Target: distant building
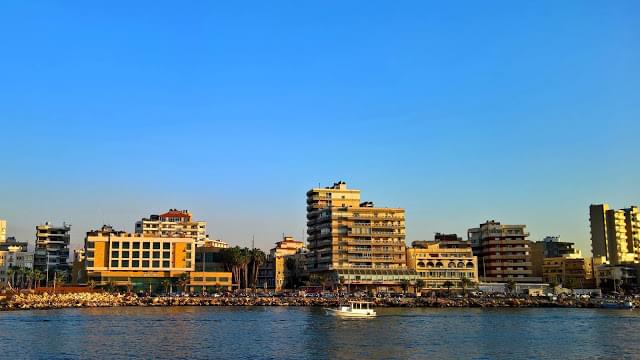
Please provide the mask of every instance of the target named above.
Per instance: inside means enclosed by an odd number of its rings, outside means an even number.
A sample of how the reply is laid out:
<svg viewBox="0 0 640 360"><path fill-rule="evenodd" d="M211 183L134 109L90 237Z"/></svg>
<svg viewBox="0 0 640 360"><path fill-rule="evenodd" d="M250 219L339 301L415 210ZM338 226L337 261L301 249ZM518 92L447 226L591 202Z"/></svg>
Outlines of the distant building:
<svg viewBox="0 0 640 360"><path fill-rule="evenodd" d="M0 286L8 286L8 281L12 282L11 286L15 286L15 276L13 280L9 276L9 270L15 267L22 268L33 269L34 257L33 252L22 251L22 247L19 246L15 247L10 247L5 250L0 250Z"/></svg>
<svg viewBox="0 0 640 360"><path fill-rule="evenodd" d="M49 280L53 278L56 270L68 271L70 268L68 263L69 257L69 250L71 225L65 223L61 226L54 226L47 221L45 224L36 226L36 239L34 255L34 268L39 270L48 275Z"/></svg>
<svg viewBox="0 0 640 360"><path fill-rule="evenodd" d="M292 236L284 236L282 241L277 242L275 247L272 248L267 258L267 262L259 269L258 284L259 287L274 289L277 291L282 290L286 285L286 277L287 273L286 264L288 257L295 261L304 264L306 261L306 250L303 242L295 240ZM297 254L303 254L298 259L290 257Z"/></svg>
<svg viewBox="0 0 640 360"><path fill-rule="evenodd" d="M632 206L625 209L617 210L609 208L608 204L597 204L595 205L590 205L590 222L592 253L594 257L605 257L608 263L612 265L638 263L640 259L640 215L637 206Z"/></svg>
<svg viewBox="0 0 640 360"><path fill-rule="evenodd" d="M441 240L429 241L414 241L411 248L407 248L407 264L409 268L416 271L419 278L424 281L424 287L417 291L432 290L441 290L447 288L446 283L449 282L454 285L450 288L457 289L463 287L462 279L466 278L474 283L478 283L477 257L473 255L471 244L467 241L463 241L454 234L443 237L436 233L436 238Z"/></svg>
<svg viewBox="0 0 640 360"><path fill-rule="evenodd" d="M0 219L0 243L2 243L6 241L7 237L7 225L6 220Z"/></svg>
<svg viewBox="0 0 640 360"><path fill-rule="evenodd" d="M613 291L628 290L636 286L638 282L638 269L636 266L624 265L618 265L602 264L596 266L594 269L594 273L597 287L606 291Z"/></svg>
<svg viewBox="0 0 640 360"><path fill-rule="evenodd" d="M533 283L542 281L541 277L533 277L530 242L527 238L529 234L526 230L526 225L504 225L493 220L482 224L477 228L468 229L468 238L472 244L474 255L478 257L478 269L480 273L480 280L486 282L506 282L510 280Z"/></svg>
<svg viewBox="0 0 640 360"><path fill-rule="evenodd" d="M206 222L202 221L193 221L193 215L187 210L170 209L169 211L160 215L152 215L148 218L144 218L135 224L135 233L147 236L160 237L185 237L192 238L198 241L203 241L207 239L206 230Z"/></svg>
<svg viewBox="0 0 640 360"><path fill-rule="evenodd" d="M545 258L557 258L567 256L574 256L580 254L580 251L574 248L574 243L570 242L564 242L560 241L559 236L547 236L541 241L531 242L531 255L533 275L535 277L543 277L543 267Z"/></svg>
<svg viewBox="0 0 640 360"><path fill-rule="evenodd" d="M570 254L559 257L548 257L544 259L543 270L543 281L549 283L554 283L559 284L566 288L589 288L593 286L590 274L590 270L591 264L583 258L579 252L575 254Z"/></svg>
<svg viewBox="0 0 640 360"><path fill-rule="evenodd" d="M405 210L400 208L377 208L370 202L360 202L360 190L349 189L345 182L338 182L329 187L312 189L307 192L307 227L309 255L308 260L308 270L312 279L335 286L341 284L353 289L380 291L398 290L403 281L415 281L418 274L406 267Z"/></svg>
<svg viewBox="0 0 640 360"><path fill-rule="evenodd" d="M71 283L75 285L80 284L85 284L87 281L87 276L85 264L86 258L84 249L74 249L74 255L72 264L71 277Z"/></svg>

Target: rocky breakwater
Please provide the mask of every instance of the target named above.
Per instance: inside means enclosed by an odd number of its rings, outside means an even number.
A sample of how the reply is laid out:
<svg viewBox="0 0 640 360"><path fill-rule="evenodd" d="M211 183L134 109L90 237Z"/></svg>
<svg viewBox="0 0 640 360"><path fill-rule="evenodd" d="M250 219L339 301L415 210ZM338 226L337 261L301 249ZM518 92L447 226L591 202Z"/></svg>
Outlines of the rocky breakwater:
<svg viewBox="0 0 640 360"><path fill-rule="evenodd" d="M0 304L0 310L16 310L69 308L78 307L103 307L126 306L133 306L139 304L138 298L134 295L123 295L98 292L92 293L80 293L50 294L46 293L40 294L18 294L5 298Z"/></svg>

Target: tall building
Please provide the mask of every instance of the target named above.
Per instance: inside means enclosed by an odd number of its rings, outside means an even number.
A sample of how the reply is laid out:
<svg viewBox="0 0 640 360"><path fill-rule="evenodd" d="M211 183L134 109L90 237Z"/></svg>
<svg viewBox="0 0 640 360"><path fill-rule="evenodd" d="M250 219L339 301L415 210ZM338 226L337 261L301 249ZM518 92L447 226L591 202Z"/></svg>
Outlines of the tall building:
<svg viewBox="0 0 640 360"><path fill-rule="evenodd" d="M20 247L11 247L4 250L0 250L0 285L5 286L11 281L11 286L15 286L17 280L15 276L11 279L9 270L14 267L33 269L34 257L34 253L25 251Z"/></svg>
<svg viewBox="0 0 640 360"><path fill-rule="evenodd" d="M6 220L0 219L0 243L5 242L7 238L7 225Z"/></svg>
<svg viewBox="0 0 640 360"><path fill-rule="evenodd" d="M472 244L474 255L478 256L478 265L481 281L488 282L505 282L509 280L514 280L518 282L540 282L542 278L533 276L530 242L527 238L529 234L526 230L526 225L504 225L494 220L481 224L478 228L468 229L468 238Z"/></svg>
<svg viewBox="0 0 640 360"><path fill-rule="evenodd" d="M408 269L406 265L405 222L405 210L400 208L377 208L370 202L360 202L360 190L348 189L346 183L339 182L325 188L313 188L307 192L307 227L309 256L308 261L308 269L312 277L330 279L333 285L340 283L355 289L363 289L384 291L397 290L403 280L415 281L417 277L415 271Z"/></svg>
<svg viewBox="0 0 640 360"><path fill-rule="evenodd" d="M46 273L48 273L49 278L53 278L55 270L69 270L69 263L68 265L69 253L70 235L71 225L65 223L61 226L54 226L47 221L45 224L36 226L36 240L34 254L34 268Z"/></svg>
<svg viewBox="0 0 640 360"><path fill-rule="evenodd" d="M436 234L436 240L432 241L414 241L411 248L407 248L407 264L410 269L415 269L418 275L424 282L424 287L417 291L426 290L440 290L448 288L446 285L448 281L454 285L450 288L463 288L463 279L466 278L474 283L478 283L477 257L473 255L471 244L467 241L463 241L454 234L443 236L440 234Z"/></svg>
<svg viewBox="0 0 640 360"><path fill-rule="evenodd" d="M590 222L592 253L594 257L604 257L609 264L613 265L634 263L638 263L640 259L640 224L638 208L634 206L625 209L617 210L609 208L608 204L598 204L594 205L590 205Z"/></svg>
<svg viewBox="0 0 640 360"><path fill-rule="evenodd" d="M194 221L191 213L187 210L170 209L169 211L160 215L152 215L148 218L144 218L135 224L135 233L147 236L164 237L171 237L175 236L192 238L198 241L203 241L207 239L206 228L206 222L202 221Z"/></svg>

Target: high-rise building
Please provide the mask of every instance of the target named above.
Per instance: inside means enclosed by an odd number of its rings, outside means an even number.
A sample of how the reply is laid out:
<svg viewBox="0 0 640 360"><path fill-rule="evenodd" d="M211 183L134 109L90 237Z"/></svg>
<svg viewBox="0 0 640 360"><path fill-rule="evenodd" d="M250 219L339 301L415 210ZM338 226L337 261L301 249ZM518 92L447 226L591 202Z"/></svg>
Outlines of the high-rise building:
<svg viewBox="0 0 640 360"><path fill-rule="evenodd" d="M71 225L65 223L61 226L54 226L47 221L45 224L36 226L36 240L34 254L34 268L48 274L49 279L53 278L55 271L60 270L69 271L69 266L68 262L69 256L69 250Z"/></svg>
<svg viewBox="0 0 640 360"><path fill-rule="evenodd" d="M7 225L6 220L0 219L0 243L5 242L7 238Z"/></svg>
<svg viewBox="0 0 640 360"><path fill-rule="evenodd" d="M400 208L377 208L370 202L360 202L360 190L348 189L346 183L339 182L325 188L313 188L307 192L307 220L308 248L310 252L308 259L308 269L312 277L330 278L334 286L339 283L355 289L359 288L379 291L397 290L403 280L415 281L417 277L416 272L406 267L405 220L405 210Z"/></svg>
<svg viewBox="0 0 640 360"><path fill-rule="evenodd" d="M561 242L559 236L547 236L541 241L531 242L531 255L533 274L534 277L543 277L544 258L557 258L565 256L573 256L578 255L581 257L580 251L574 248L574 243L570 242Z"/></svg>
<svg viewBox="0 0 640 360"><path fill-rule="evenodd" d="M609 208L608 204L598 204L594 205L590 205L590 221L592 253L594 257L604 257L610 265L637 263L640 259L640 224L638 208L634 206L624 209L618 210Z"/></svg>
<svg viewBox="0 0 640 360"><path fill-rule="evenodd" d="M526 225L504 225L493 220L482 224L477 228L468 229L468 238L472 244L474 255L478 256L478 265L481 281L488 282L505 282L509 280L520 282L540 282L542 278L533 276L531 257L531 252L530 242L527 238L529 234L526 230Z"/></svg>
<svg viewBox="0 0 640 360"><path fill-rule="evenodd" d="M198 241L203 241L207 239L206 228L206 222L202 221L194 221L191 213L187 210L170 209L169 211L160 215L152 215L148 218L144 218L135 224L135 233L147 236L164 237L187 237L192 238Z"/></svg>

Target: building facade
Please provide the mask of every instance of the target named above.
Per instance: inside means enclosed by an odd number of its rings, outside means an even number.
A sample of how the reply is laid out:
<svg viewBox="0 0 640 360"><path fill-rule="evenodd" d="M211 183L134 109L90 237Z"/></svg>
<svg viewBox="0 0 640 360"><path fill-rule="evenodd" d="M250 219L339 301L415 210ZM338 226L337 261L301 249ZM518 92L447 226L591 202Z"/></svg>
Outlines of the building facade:
<svg viewBox="0 0 640 360"><path fill-rule="evenodd" d="M640 257L640 217L638 209L636 206L618 210L609 208L608 204L596 204L590 206L590 222L592 253L594 257L604 257L609 264L613 265L639 263Z"/></svg>
<svg viewBox="0 0 640 360"><path fill-rule="evenodd" d="M308 260L308 269L312 278L327 280L334 285L341 284L357 289L376 290L385 291L398 288L403 279L414 281L417 277L415 271L408 269L406 265L405 222L405 210L400 208L377 208L370 202L361 202L359 190L349 189L344 181L325 188L313 188L307 192L307 227L309 255Z"/></svg>
<svg viewBox="0 0 640 360"><path fill-rule="evenodd" d="M531 255L533 275L535 277L543 277L544 262L545 258L560 258L566 256L581 257L580 251L574 248L574 243L570 242L564 242L560 241L559 236L547 236L541 241L531 242Z"/></svg>
<svg viewBox="0 0 640 360"><path fill-rule="evenodd" d="M439 290L446 289L448 283L454 285L449 287L455 289L463 288L463 279L468 279L470 283L478 283L477 257L473 255L473 251L471 245L468 241L462 241L456 237L454 238L444 238L444 240L426 241L414 241L411 248L407 248L407 264L409 268L415 270L424 283L424 287L417 291L432 290Z"/></svg>
<svg viewBox="0 0 640 360"><path fill-rule="evenodd" d="M505 282L512 280L519 282L540 282L542 278L533 276L530 242L527 238L529 234L526 230L526 225L504 225L493 220L482 224L477 228L468 229L468 238L471 242L474 255L478 256L478 269L480 273L480 280L484 282Z"/></svg>
<svg viewBox="0 0 640 360"><path fill-rule="evenodd" d="M544 259L543 270L543 281L549 283L554 283L559 284L566 288L587 288L592 286L591 275L589 269L592 265L582 257L580 253L566 255L559 257L548 257Z"/></svg>
<svg viewBox="0 0 640 360"><path fill-rule="evenodd" d="M286 262L290 258L297 262L301 261L306 263L306 249L303 242L295 240L292 236L284 236L282 241L276 242L276 246L270 250L266 263L259 269L258 286L265 288L274 289L278 291L282 290L286 285L286 279L287 275ZM303 254L302 258L292 258L297 254Z"/></svg>
<svg viewBox="0 0 640 360"><path fill-rule="evenodd" d="M45 224L36 226L36 240L34 254L34 268L48 274L48 279L52 279L56 270L68 271L70 267L68 263L69 257L69 250L71 225L65 223L61 226L54 226L47 221Z"/></svg>
<svg viewBox="0 0 640 360"><path fill-rule="evenodd" d="M8 286L11 281L11 286L15 286L16 278L10 274L10 269L14 268L33 269L34 261L34 254L31 252L23 251L22 247L10 247L5 250L0 250L0 286Z"/></svg>
<svg viewBox="0 0 640 360"><path fill-rule="evenodd" d="M135 224L135 233L147 236L160 237L183 237L192 238L198 241L204 241L207 239L206 228L206 222L202 221L193 221L193 215L187 210L170 209L169 211L160 215L152 215L148 218L144 218Z"/></svg>

